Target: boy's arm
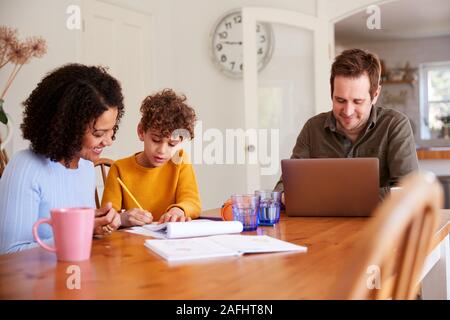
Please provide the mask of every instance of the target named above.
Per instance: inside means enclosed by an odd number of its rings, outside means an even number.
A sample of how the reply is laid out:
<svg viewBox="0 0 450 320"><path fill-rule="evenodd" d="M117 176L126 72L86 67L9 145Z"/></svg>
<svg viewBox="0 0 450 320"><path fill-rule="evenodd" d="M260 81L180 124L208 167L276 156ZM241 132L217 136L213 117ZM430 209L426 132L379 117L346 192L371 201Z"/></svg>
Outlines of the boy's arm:
<svg viewBox="0 0 450 320"><path fill-rule="evenodd" d="M117 180L119 173L116 164L113 164L110 169L108 175L104 188L101 204L102 208L107 202L111 202L114 209L119 213L122 208L122 192L121 187Z"/></svg>
<svg viewBox="0 0 450 320"><path fill-rule="evenodd" d="M177 185L176 196L176 203L169 206L166 210L167 213L172 207L178 207L183 210L186 216L194 219L199 217L201 212L201 203L199 195L197 183L194 170L192 164L188 164L182 163L180 173Z"/></svg>

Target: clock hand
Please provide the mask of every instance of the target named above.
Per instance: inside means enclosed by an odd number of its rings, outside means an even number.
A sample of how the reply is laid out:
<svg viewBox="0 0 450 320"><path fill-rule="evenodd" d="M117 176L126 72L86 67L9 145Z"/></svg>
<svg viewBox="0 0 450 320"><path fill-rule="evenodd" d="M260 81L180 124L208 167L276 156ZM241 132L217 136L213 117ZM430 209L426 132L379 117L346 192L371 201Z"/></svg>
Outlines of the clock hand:
<svg viewBox="0 0 450 320"><path fill-rule="evenodd" d="M226 44L235 45L233 44L242 45L242 41L233 41L235 42L231 41L222 41L222 43Z"/></svg>

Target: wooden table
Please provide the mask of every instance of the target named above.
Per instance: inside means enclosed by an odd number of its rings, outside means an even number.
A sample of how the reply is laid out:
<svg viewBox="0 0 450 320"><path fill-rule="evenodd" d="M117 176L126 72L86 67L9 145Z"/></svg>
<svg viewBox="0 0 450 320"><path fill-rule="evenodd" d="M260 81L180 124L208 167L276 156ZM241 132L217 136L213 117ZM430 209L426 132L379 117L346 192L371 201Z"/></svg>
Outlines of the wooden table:
<svg viewBox="0 0 450 320"><path fill-rule="evenodd" d="M148 249L143 245L145 237L124 232L116 232L106 238L94 240L91 259L85 262L75 263L57 262L55 255L38 248L14 254L0 256L0 299L322 299L329 296L329 291L344 268L355 244L354 240L368 220L367 218L293 218L282 216L279 224L274 227L259 227L256 232L249 232L245 234L265 234L308 247L308 253L289 253L251 254L240 257L231 257L170 264ZM448 236L450 229L450 211L446 211L441 214L441 223L435 235L435 245L437 250L446 240L448 250ZM74 273L74 268L81 271L81 289L70 289ZM203 212L203 216L218 215L218 209Z"/></svg>

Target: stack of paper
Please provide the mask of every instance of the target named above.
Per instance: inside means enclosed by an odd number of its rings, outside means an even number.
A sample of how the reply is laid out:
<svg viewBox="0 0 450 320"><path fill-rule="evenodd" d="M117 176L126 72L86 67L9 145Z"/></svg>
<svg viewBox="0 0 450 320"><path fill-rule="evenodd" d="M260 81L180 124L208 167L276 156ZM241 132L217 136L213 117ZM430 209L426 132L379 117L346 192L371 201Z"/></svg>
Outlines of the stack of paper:
<svg viewBox="0 0 450 320"><path fill-rule="evenodd" d="M162 239L186 238L191 237L198 237L216 235L220 234L239 233L243 231L243 226L241 222L237 221L219 221L199 220L195 220L190 222L171 222L160 224L155 223L142 226L143 227L134 227L125 231Z"/></svg>
<svg viewBox="0 0 450 320"><path fill-rule="evenodd" d="M178 261L208 258L232 256L238 256L247 253L289 252L288 251L306 252L308 248L270 237L265 235L261 236L227 235L220 235L200 238L165 240L146 240L144 245L169 261Z"/></svg>

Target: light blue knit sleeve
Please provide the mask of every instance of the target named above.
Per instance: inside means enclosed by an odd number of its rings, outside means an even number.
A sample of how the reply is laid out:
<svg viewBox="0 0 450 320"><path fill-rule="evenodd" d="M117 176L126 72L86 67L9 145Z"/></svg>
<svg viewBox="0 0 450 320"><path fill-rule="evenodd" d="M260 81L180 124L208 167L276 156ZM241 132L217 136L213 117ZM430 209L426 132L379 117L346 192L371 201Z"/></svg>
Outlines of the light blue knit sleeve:
<svg viewBox="0 0 450 320"><path fill-rule="evenodd" d="M95 186L95 173L92 161L80 159L77 169L68 169L58 162L54 162L29 150L24 150L15 154L7 166L0 180L0 254L20 251L38 246L32 234L33 225L41 218L49 218L51 208L86 207L95 208L94 194ZM38 230L39 237L45 242L53 243L53 233L51 227L47 224L42 224Z"/></svg>
<svg viewBox="0 0 450 320"><path fill-rule="evenodd" d="M36 159L30 159L30 154L25 151L21 151L12 158L8 164L0 180L0 254L13 252L38 246L32 236L32 229L33 225L38 219L40 198L39 194L40 190L33 182L41 172L37 166Z"/></svg>

